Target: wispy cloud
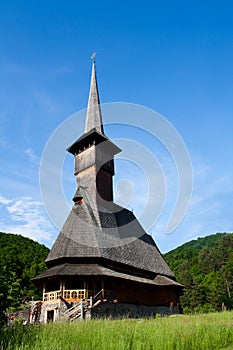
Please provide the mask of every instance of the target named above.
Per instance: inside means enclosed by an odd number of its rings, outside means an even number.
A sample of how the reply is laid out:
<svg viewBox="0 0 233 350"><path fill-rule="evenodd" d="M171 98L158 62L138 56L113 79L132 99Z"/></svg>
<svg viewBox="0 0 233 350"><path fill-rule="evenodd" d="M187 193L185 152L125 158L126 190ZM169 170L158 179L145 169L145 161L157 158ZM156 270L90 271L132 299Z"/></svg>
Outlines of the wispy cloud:
<svg viewBox="0 0 233 350"><path fill-rule="evenodd" d="M194 181L195 186L194 186L192 202L191 203L191 210L198 210L199 212L206 211L207 207L210 209L219 205L220 205L225 195L229 194L233 192L233 178L231 174L222 175L217 173L216 170L209 168L211 167L206 167L206 168L196 172L195 174Z"/></svg>
<svg viewBox="0 0 233 350"><path fill-rule="evenodd" d="M0 197L0 211L2 214L3 219L0 223L0 230L4 232L22 234L22 235L44 243L50 245L53 239L55 231L53 227L46 217L46 215L44 212L42 203L39 201L35 201L28 197L24 197L12 199Z"/></svg>
<svg viewBox="0 0 233 350"><path fill-rule="evenodd" d="M11 203L13 201L8 199L7 199L1 196L0 197L0 205L7 205Z"/></svg>
<svg viewBox="0 0 233 350"><path fill-rule="evenodd" d="M233 231L231 201L233 190L233 178L231 174L224 175L211 165L198 161L194 167L194 184L191 202L187 212L184 218L178 227L168 235L166 232L166 226L172 211L174 204L173 200L175 196L176 188L174 181L171 182L171 173L167 172L168 195L163 212L159 219L152 228L152 233L160 248L164 252L169 250L190 240L194 239L218 232L229 232Z"/></svg>
<svg viewBox="0 0 233 350"><path fill-rule="evenodd" d="M51 98L48 93L42 91L36 90L34 93L34 97L37 102L38 104L39 102L40 107L48 112L52 114L54 114L58 112L58 106L56 102Z"/></svg>
<svg viewBox="0 0 233 350"><path fill-rule="evenodd" d="M40 159L34 152L31 148L27 148L25 151L25 153L28 157L30 161L34 164L38 165L40 161Z"/></svg>
<svg viewBox="0 0 233 350"><path fill-rule="evenodd" d="M1 71L2 73L6 73L19 74L24 73L28 70L27 67L19 63L15 62L11 62L6 65L2 67L1 66Z"/></svg>

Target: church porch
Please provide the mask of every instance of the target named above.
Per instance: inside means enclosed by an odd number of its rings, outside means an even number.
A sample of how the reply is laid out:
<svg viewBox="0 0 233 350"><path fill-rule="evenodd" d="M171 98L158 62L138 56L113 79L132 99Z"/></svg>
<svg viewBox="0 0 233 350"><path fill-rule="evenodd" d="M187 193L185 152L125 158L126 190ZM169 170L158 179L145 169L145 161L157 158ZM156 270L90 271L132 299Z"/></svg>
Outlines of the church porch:
<svg viewBox="0 0 233 350"><path fill-rule="evenodd" d="M53 278L44 282L43 287L43 303L49 303L56 300L62 300L68 303L79 302L82 300L85 300L93 298L104 299L112 300L114 298L114 294L112 284L110 280L106 280L103 276L91 278L89 277L71 276L60 278Z"/></svg>

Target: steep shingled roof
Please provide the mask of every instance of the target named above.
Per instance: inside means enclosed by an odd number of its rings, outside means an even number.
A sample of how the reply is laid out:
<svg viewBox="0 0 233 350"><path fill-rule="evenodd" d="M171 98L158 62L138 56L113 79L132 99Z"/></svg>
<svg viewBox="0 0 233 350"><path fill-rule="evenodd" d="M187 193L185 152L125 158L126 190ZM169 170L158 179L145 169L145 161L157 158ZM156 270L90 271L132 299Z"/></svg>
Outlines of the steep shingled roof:
<svg viewBox="0 0 233 350"><path fill-rule="evenodd" d="M159 274L175 278L174 275L162 257L152 237L146 233L132 212L113 203L109 203L108 207L95 212L84 199L83 204L74 206L71 211L65 223L46 260L48 267L58 264L59 260L69 260L69 258L103 258L111 261L115 263L119 263L156 274Z"/></svg>
<svg viewBox="0 0 233 350"><path fill-rule="evenodd" d="M182 287L182 285L173 280L163 276L157 275L155 279L150 279L124 273L102 266L98 264L69 264L68 263L55 266L49 269L40 275L36 276L33 280L34 281L56 276L105 276L119 278L127 280L131 280L136 282L143 283L160 286L175 286Z"/></svg>

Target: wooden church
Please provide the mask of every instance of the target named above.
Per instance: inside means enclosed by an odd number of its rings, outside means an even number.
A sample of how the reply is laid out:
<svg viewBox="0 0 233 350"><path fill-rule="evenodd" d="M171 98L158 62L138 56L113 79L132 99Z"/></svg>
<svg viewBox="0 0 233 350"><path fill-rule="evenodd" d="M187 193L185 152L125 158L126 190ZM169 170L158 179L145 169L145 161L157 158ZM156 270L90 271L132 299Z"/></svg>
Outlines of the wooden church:
<svg viewBox="0 0 233 350"><path fill-rule="evenodd" d="M47 270L33 279L33 283L43 290L43 301L34 304L30 321L37 320L41 322L97 317L148 317L157 313L162 314L179 313L179 297L182 293L184 287L177 282L173 273L165 262L152 237L146 233L132 212L114 203L113 196L114 156L121 151L104 133L96 76L95 62L93 61L89 96L84 134L73 143L67 150L74 156L76 184L76 191L73 199L74 205L46 260Z"/></svg>

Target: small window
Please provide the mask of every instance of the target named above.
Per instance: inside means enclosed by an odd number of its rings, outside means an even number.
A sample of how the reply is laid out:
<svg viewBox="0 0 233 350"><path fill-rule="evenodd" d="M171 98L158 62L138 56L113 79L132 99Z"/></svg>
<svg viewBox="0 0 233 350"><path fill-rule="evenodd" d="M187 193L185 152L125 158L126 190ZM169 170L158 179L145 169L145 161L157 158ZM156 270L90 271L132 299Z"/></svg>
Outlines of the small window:
<svg viewBox="0 0 233 350"><path fill-rule="evenodd" d="M82 198L80 199L76 201L75 200L75 205L79 205L83 204L83 199Z"/></svg>

